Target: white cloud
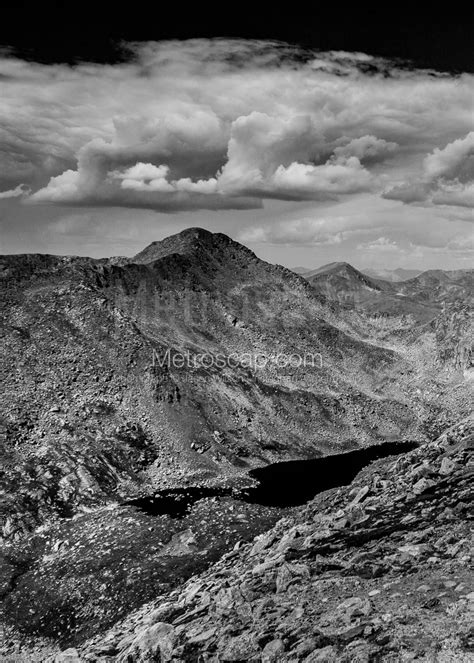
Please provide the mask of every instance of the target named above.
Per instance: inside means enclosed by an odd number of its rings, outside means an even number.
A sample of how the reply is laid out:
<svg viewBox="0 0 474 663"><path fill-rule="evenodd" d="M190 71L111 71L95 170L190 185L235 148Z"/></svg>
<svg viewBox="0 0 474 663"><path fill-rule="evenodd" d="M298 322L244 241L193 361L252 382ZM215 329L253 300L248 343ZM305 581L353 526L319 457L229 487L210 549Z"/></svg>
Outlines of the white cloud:
<svg viewBox="0 0 474 663"><path fill-rule="evenodd" d="M315 166L294 162L287 167L279 166L272 179L272 185L276 191L291 193L296 197L304 197L305 195L316 198L325 195L353 193L372 189L373 178L367 169L362 167L358 157L350 157L343 160L330 160L321 166Z"/></svg>
<svg viewBox="0 0 474 663"><path fill-rule="evenodd" d="M357 156L351 156L351 149L365 155L371 149L381 152L383 147L392 145L368 136L363 137L361 144L355 139L342 148L336 148L332 157L327 160L327 154L331 149L310 115L297 115L293 117L278 117L254 111L247 116L239 118L232 124L226 163L217 179L218 188L223 192L246 193L257 196L296 199L324 199L340 194L346 194L370 189L375 179L361 164Z"/></svg>
<svg viewBox="0 0 474 663"><path fill-rule="evenodd" d="M30 200L37 202L50 202L52 203L66 201L70 202L81 201L80 180L80 172L70 169L57 176L50 179L47 187L38 191L31 195Z"/></svg>
<svg viewBox="0 0 474 663"><path fill-rule="evenodd" d="M474 130L462 138L454 141L445 146L443 149L435 148L434 151L425 158L423 164L423 172L426 180L433 181L439 178L444 178L451 180L463 177L469 179L474 179Z"/></svg>
<svg viewBox="0 0 474 663"><path fill-rule="evenodd" d="M180 191L207 194L212 194L217 192L217 181L214 177L207 180L192 181L190 178L183 178L169 182L168 178L170 171L169 167L165 165L155 166L149 163L143 163L139 162L134 166L123 171L115 171L108 174L109 179L120 179L122 189L133 189L137 191L172 192L176 192Z"/></svg>
<svg viewBox="0 0 474 663"><path fill-rule="evenodd" d="M226 162L219 177L219 185L224 190L235 192L246 191L268 192L272 187L271 180L278 168L299 161L307 162L318 158L320 152L324 147L324 139L310 115L304 114L275 116L253 110L247 115L238 117L231 125Z"/></svg>
<svg viewBox="0 0 474 663"><path fill-rule="evenodd" d="M463 163L467 147L461 139L472 126L472 76L451 77L433 72L401 70L394 64L365 54L337 52L318 54L296 52L294 48L267 42L216 40L193 40L133 46L131 61L120 64L41 65L4 57L0 59L0 74L4 74L0 115L0 163L8 165L0 177L0 186L11 190L24 181L34 190L31 203L138 207L160 210L247 208L260 206L265 198L317 200L350 196L362 190L389 190L411 180L414 169L425 160L425 174L418 177L424 186L430 174L443 172L450 182L443 195L454 206L467 199L464 191L453 190L455 176L463 185L468 181ZM156 177L139 177L133 169L142 163L161 171ZM399 191L399 199L411 197Z"/></svg>
<svg viewBox="0 0 474 663"><path fill-rule="evenodd" d="M408 203L426 203L436 205L442 205L466 207L474 207L474 132L470 132L464 137L447 144L443 149L436 148L424 158L422 165L422 171L419 178L406 182L389 189L384 193L384 197Z"/></svg>
<svg viewBox="0 0 474 663"><path fill-rule="evenodd" d="M158 166L148 163L139 162L122 170L109 170L110 166L124 159L121 148L115 148L98 139L89 143L79 151L77 171L70 170L50 179L48 185L31 195L29 199L29 203L55 203L68 205L101 206L119 206L170 211L194 209L241 209L258 208L262 204L260 200L244 196L226 198L217 191L216 180L193 181L189 178L167 181L171 170L169 166L163 164Z"/></svg>
<svg viewBox="0 0 474 663"><path fill-rule="evenodd" d="M109 173L109 178L121 180L121 187L124 189L132 189L136 191L148 191L167 192L174 191L173 187L168 181L169 167L165 165L155 166L150 163L144 163L140 162L122 172L116 171Z"/></svg>

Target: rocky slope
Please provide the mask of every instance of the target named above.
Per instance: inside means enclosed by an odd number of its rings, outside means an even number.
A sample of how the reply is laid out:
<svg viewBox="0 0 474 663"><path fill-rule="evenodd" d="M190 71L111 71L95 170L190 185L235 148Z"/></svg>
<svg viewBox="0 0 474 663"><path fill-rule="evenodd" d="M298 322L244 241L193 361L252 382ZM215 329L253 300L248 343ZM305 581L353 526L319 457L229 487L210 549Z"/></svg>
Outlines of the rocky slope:
<svg viewBox="0 0 474 663"><path fill-rule="evenodd" d="M395 440L428 440L468 413L472 321L467 299L470 274L426 275L417 283L387 284L357 274L350 266L331 268L323 289L282 267L262 262L248 249L223 235L192 229L151 245L133 258L94 259L37 255L5 256L0 259L1 323L4 342L0 350L1 522L0 575L2 654L26 660L45 660L53 651L73 645L87 661L106 656L113 660L167 660L168 651L136 654L145 645L132 642L130 629L142 629L142 614L133 611L160 595L155 607L181 600L178 586L190 576L215 578L208 567L235 544L236 550L222 561L225 578L239 572L251 583L232 591L226 605L235 601L235 624L247 623L239 596L251 596L253 566L278 553L273 538L257 554L243 544L290 512L270 504L245 502L240 491L251 483L250 470L283 460L315 458ZM289 655L297 645L268 620L265 605L273 606L273 579L263 576L259 639L225 631L226 612L211 613L216 632L188 644L185 623L163 614L155 633L169 633L176 660L248 660ZM314 536L329 526L330 568L345 588L344 546L352 541L352 515L344 521L348 490L331 491L278 526L273 535L306 540L305 528L314 521ZM407 465L379 466L384 480L372 479L364 504L385 507L397 522L419 506L400 497L410 486L409 463L417 464L423 455L448 453L440 441L407 456ZM177 517L136 508L140 500L165 489L204 490L192 506ZM345 292L370 293L372 309L333 297L327 284L336 278ZM415 313L380 314L382 298L409 301ZM250 659L225 658L228 638L234 638L238 657L240 643L251 639ZM280 365L277 357L317 356L311 366ZM196 363L195 357L234 356L234 362L222 365ZM328 655L346 655L337 637L325 641ZM304 580L315 574L312 563L284 558L281 565L306 565ZM131 612L133 617L105 638L98 635ZM392 513L383 492L389 486L401 510ZM357 585L350 586L327 605L335 609ZM245 359L256 354L267 361L253 366ZM306 612L318 596L309 590ZM181 355L192 359L175 365L171 359ZM305 652L295 652L288 660L304 660ZM405 287L406 293L392 294L394 285ZM436 481L437 471L428 470L428 481ZM290 528L304 524L301 537ZM449 483L455 501L460 488ZM287 617L277 611L275 618L283 623Z"/></svg>
<svg viewBox="0 0 474 663"><path fill-rule="evenodd" d="M152 661L244 661L328 663L427 661L466 663L473 660L474 645L472 625L474 598L470 565L472 542L469 519L472 495L474 428L472 419L451 428L435 441L426 444L398 459L377 461L361 472L350 487L329 490L252 542L237 546L206 572L189 580L183 587L155 599L107 633L80 646L51 656L50 661L114 661L124 663ZM33 661L40 650L29 651Z"/></svg>
<svg viewBox="0 0 474 663"><path fill-rule="evenodd" d="M302 278L285 269L259 260L250 250L222 235L191 229L149 247L133 259L96 260L84 258L30 255L1 258L2 324L0 423L2 465L1 532L5 540L17 540L42 523L166 486L236 476L254 466L287 458L310 457L380 441L423 435L420 420L430 417L420 400L414 408L409 389L411 367L396 352L345 332L321 297ZM213 365L168 366L167 359L177 353L231 356L240 360L223 368ZM316 356L314 366L307 367L279 366L274 357L294 355ZM255 370L244 361L257 352L271 361Z"/></svg>
<svg viewBox="0 0 474 663"><path fill-rule="evenodd" d="M474 328L472 315L474 284L474 270L441 271L435 270L424 272L413 278L391 283L368 278L346 263L334 263L304 275L314 288L335 306L335 317L346 323L345 330L362 340L371 339L378 344L394 350L415 369L417 388L430 399L430 394L437 390L446 395L445 386L450 380L454 386L447 395L448 401L457 389L462 390L473 378L473 348Z"/></svg>

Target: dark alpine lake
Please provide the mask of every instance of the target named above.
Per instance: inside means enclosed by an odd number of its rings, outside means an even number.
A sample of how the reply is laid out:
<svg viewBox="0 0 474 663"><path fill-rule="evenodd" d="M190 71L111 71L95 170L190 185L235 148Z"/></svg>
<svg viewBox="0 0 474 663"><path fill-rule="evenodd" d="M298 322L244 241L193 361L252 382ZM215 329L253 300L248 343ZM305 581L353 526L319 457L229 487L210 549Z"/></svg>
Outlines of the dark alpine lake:
<svg viewBox="0 0 474 663"><path fill-rule="evenodd" d="M349 484L363 467L375 460L407 452L417 447L416 442L390 442L366 448L324 457L275 463L267 466L250 470L249 476L258 482L256 486L237 492L230 488L195 487L163 490L153 495L128 501L127 505L137 507L152 515L168 515L179 518L184 516L195 503L203 499L217 497L229 497L249 503L282 508L301 505L309 501L317 494L331 488Z"/></svg>

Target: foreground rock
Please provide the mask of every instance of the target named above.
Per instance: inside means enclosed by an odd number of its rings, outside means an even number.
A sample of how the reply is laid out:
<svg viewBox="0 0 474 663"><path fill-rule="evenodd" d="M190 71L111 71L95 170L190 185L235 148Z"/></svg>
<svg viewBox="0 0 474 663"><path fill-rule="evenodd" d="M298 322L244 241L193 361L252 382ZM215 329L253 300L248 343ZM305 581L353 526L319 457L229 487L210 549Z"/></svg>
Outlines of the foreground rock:
<svg viewBox="0 0 474 663"><path fill-rule="evenodd" d="M307 503L316 494L335 487L349 484L359 471L373 460L407 452L415 447L412 443L385 444L368 449L314 460L284 463L258 470L254 476L260 482L258 487L239 490L235 486L216 490L191 488L186 491L165 491L154 498L143 498L110 508L96 510L39 530L26 541L0 549L1 588L0 623L26 637L47 637L65 647L73 647L104 631L121 619L158 595L170 592L189 578L202 572L237 545L249 541L272 527L284 516L290 516L295 506ZM361 500L365 493L361 491L357 499Z"/></svg>
<svg viewBox="0 0 474 663"><path fill-rule="evenodd" d="M470 554L469 502L472 496L473 422L457 425L435 440L398 459L378 461L362 472L350 487L324 492L291 518L282 520L271 530L224 556L215 566L169 594L160 596L107 633L71 651L50 657L50 661L116 661L122 663L153 661L260 661L349 663L371 661L429 661L461 663L473 660L474 647L472 625L474 595L469 568Z"/></svg>

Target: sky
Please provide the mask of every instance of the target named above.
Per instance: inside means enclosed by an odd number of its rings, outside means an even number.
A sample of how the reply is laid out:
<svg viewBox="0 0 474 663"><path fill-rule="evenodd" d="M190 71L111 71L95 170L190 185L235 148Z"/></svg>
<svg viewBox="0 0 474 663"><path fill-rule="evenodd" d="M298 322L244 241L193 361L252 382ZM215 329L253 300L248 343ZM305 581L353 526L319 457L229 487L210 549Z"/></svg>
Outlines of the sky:
<svg viewBox="0 0 474 663"><path fill-rule="evenodd" d="M474 76L466 48L470 28L443 18L418 26L415 18L410 29L395 20L391 32L378 32L365 15L356 24L350 15L337 23L335 15L324 14L312 29L309 17L281 17L281 22L236 21L231 25L187 20L177 29L177 15L155 27L147 16L122 23L119 16L106 22L77 20L64 31L54 29L45 4L8 4L10 31L0 28L0 253L35 252L99 256L133 255L149 243L194 225L224 233L249 246L260 258L290 266L315 266L342 259L362 268L472 268L474 243ZM52 3L57 21L66 20L66 3Z"/></svg>

